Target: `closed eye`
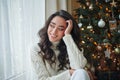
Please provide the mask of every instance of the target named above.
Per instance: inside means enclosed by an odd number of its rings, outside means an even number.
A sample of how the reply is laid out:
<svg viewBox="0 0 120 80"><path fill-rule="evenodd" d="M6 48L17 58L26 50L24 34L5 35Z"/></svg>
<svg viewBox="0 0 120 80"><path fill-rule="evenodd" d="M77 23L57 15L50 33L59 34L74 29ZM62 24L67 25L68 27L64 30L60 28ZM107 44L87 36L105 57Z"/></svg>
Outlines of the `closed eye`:
<svg viewBox="0 0 120 80"><path fill-rule="evenodd" d="M54 28L56 27L52 24L50 24L51 29L52 28Z"/></svg>
<svg viewBox="0 0 120 80"><path fill-rule="evenodd" d="M62 27L58 27L59 30L62 31L65 29Z"/></svg>

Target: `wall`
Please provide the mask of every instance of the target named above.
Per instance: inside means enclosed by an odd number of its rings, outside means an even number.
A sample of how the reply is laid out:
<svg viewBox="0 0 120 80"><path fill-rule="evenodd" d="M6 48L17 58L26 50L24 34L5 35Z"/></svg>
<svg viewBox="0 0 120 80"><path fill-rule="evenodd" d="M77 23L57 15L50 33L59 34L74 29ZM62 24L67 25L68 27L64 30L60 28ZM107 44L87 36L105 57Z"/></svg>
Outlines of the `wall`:
<svg viewBox="0 0 120 80"><path fill-rule="evenodd" d="M67 0L46 0L46 15L45 13L46 17L45 15L46 19L50 16L50 15L58 10L63 9L63 10L67 10Z"/></svg>

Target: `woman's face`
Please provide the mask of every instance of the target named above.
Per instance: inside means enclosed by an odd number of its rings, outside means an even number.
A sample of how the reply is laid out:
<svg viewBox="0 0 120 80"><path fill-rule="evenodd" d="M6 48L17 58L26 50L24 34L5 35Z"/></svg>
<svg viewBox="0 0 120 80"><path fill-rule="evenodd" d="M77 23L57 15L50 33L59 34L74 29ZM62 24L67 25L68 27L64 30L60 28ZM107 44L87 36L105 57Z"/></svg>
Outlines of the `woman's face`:
<svg viewBox="0 0 120 80"><path fill-rule="evenodd" d="M65 19L59 16L57 16L53 18L50 23L47 31L48 37L50 42L56 42L61 40L64 35L64 31L65 31L67 25Z"/></svg>

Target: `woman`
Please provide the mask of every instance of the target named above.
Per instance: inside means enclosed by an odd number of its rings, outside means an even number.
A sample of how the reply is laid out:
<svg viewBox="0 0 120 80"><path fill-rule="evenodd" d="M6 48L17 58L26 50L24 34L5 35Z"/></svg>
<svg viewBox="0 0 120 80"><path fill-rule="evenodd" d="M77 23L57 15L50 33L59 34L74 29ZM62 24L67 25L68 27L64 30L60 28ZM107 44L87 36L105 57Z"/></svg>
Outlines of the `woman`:
<svg viewBox="0 0 120 80"><path fill-rule="evenodd" d="M31 52L31 57L33 65L34 68L39 80L89 80L89 77L85 70L83 68L86 64L87 63L86 59L83 55L83 48L82 50L79 44L80 40L80 35L79 28L77 23L71 15L67 12L63 10L59 10L61 11L56 12L49 17L45 25L39 32L40 40L39 42L34 48Z"/></svg>

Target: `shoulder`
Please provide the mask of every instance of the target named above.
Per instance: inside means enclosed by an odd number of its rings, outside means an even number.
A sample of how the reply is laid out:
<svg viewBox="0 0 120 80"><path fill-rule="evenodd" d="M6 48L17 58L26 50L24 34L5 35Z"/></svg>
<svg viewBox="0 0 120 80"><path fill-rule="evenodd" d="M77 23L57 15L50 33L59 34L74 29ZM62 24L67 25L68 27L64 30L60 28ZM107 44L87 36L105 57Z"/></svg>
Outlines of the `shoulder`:
<svg viewBox="0 0 120 80"><path fill-rule="evenodd" d="M31 51L33 51L37 52L41 50L38 44L37 43L31 46Z"/></svg>
<svg viewBox="0 0 120 80"><path fill-rule="evenodd" d="M41 50L39 46L37 45L39 44L35 44L31 46L30 52L31 58L35 58L33 59L37 58L35 59L40 58L40 55L38 54Z"/></svg>

